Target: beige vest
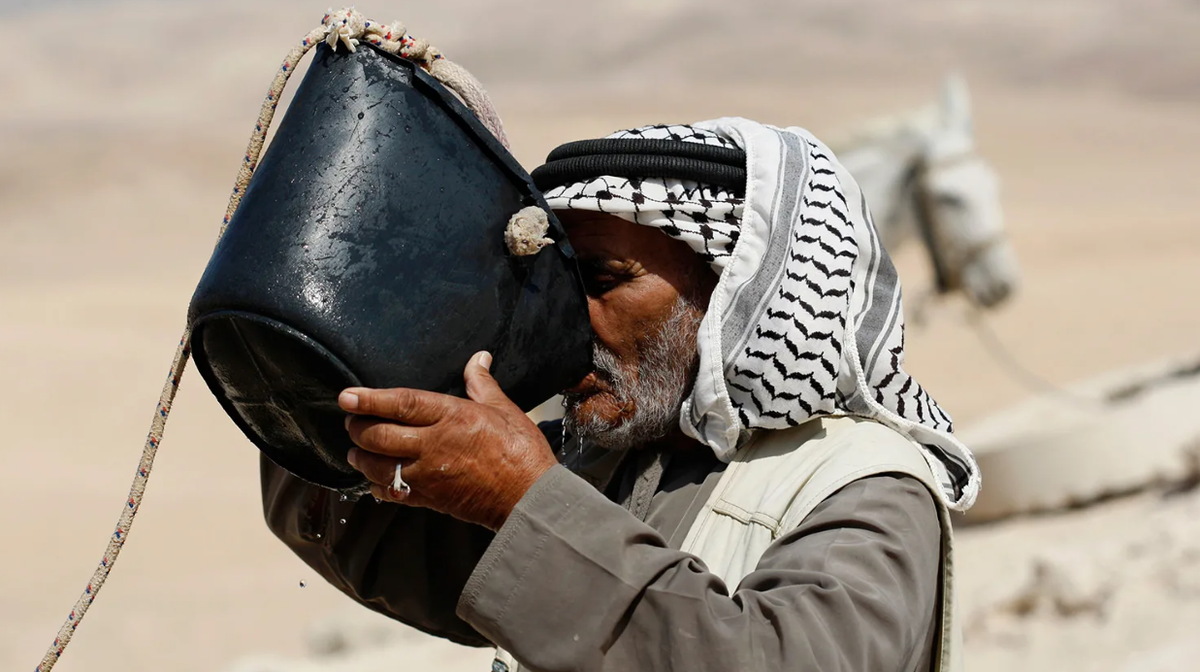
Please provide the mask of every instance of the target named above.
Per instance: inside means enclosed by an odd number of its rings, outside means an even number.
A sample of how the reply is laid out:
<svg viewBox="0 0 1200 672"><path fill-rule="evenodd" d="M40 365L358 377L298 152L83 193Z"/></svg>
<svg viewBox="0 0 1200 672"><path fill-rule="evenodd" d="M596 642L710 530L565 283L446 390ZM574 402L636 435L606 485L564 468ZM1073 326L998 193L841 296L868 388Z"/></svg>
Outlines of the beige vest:
<svg viewBox="0 0 1200 672"><path fill-rule="evenodd" d="M949 514L938 494L939 488L918 444L879 423L858 418L820 418L788 430L761 432L735 455L693 524L681 549L696 556L732 590L753 570L768 547L786 532L797 527L819 503L849 483L868 476L896 473L912 476L927 486L937 503L942 531L942 559L940 575L941 627L935 638L934 667L935 672L960 672L963 668L961 634L956 611L953 583L953 540ZM517 671L519 666L507 652L499 649L493 669Z"/></svg>
<svg viewBox="0 0 1200 672"><path fill-rule="evenodd" d="M941 598L941 628L935 639L934 668L937 672L961 672L961 633L955 609L953 582L953 540L949 513L938 495L939 488L927 463L924 450L901 434L873 421L849 417L816 419L792 429L762 433L737 452L694 522L681 548L703 560L710 571L722 578L731 591L756 567L761 556L782 534L796 528L820 502L856 479L888 473L898 473L914 477L927 487L938 506L942 532L942 560L939 578Z"/></svg>

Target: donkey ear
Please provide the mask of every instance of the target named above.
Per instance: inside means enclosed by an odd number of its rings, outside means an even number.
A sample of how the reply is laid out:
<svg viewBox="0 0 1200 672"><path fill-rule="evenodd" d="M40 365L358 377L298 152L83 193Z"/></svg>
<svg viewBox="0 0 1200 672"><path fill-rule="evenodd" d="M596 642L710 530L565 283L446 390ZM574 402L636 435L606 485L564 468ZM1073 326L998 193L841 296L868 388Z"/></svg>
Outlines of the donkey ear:
<svg viewBox="0 0 1200 672"><path fill-rule="evenodd" d="M942 94L941 112L944 126L964 134L969 138L972 134L972 117L970 99L966 84L962 77L957 73L952 73L946 77L943 85Z"/></svg>

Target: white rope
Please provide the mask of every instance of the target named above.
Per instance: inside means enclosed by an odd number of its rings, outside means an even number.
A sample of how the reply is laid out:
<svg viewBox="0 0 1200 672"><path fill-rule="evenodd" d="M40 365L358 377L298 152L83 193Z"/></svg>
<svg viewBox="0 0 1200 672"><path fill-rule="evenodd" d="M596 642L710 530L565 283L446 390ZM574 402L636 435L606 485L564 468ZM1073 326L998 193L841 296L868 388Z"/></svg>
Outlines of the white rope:
<svg viewBox="0 0 1200 672"><path fill-rule="evenodd" d="M222 236L239 205L256 168L282 92L300 60L314 47L323 41L336 50L343 47L353 52L362 40L392 54L412 60L457 94L504 146L509 147L500 119L482 86L469 72L447 60L427 42L411 37L399 22L388 26L367 20L352 8L327 12L320 26L312 31L287 55L268 92L241 165L218 237ZM156 409L138 468L115 530L95 572L35 671L50 672L61 657L90 606L106 581L122 549L142 500L151 470L180 381L190 356L190 330L185 329Z"/></svg>
<svg viewBox="0 0 1200 672"><path fill-rule="evenodd" d="M361 14L351 8L328 12L322 23L325 41L332 47L341 44L353 52L362 40L382 50L417 63L444 85L458 95L486 128L508 149L509 145L500 118L482 85L470 72L447 59L426 40L410 36L401 22L386 25L364 19Z"/></svg>

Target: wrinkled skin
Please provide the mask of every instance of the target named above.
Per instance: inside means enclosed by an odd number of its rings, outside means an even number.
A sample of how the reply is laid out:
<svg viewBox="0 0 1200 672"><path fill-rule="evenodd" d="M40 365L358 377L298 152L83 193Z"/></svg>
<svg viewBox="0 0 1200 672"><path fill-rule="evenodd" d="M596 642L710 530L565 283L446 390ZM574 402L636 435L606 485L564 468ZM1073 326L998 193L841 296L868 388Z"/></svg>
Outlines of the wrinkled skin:
<svg viewBox="0 0 1200 672"><path fill-rule="evenodd" d="M716 283L716 277L686 244L668 237L655 229L631 223L610 215L583 211L567 211L559 213L577 253L589 298L590 321L598 341L615 355L623 365L634 364L682 295L686 295L705 309L710 294ZM579 398L574 413L595 416L606 424L629 419L635 413L634 400L620 400L614 397L607 380L593 373L567 392Z"/></svg>
<svg viewBox="0 0 1200 672"><path fill-rule="evenodd" d="M478 352L464 368L468 399L409 389L372 390L354 387L341 393L338 404L348 413L347 430L357 447L348 455L352 465L366 476L376 497L406 505L426 507L493 530L499 529L527 490L558 461L540 430L501 390L490 374L491 355ZM591 323L598 341L614 352L622 362L637 362L637 354L683 293L705 303L717 279L686 245L652 229L599 213L562 211L559 216L578 255L587 290ZM580 399L575 412L618 421L633 415L632 402L618 403L601 378L591 373L570 391ZM690 441L677 429L660 441L671 446L687 445ZM401 492L391 488L397 463L411 491Z"/></svg>
<svg viewBox="0 0 1200 672"><path fill-rule="evenodd" d="M463 371L469 399L411 389L367 390L353 387L339 395L339 406L350 414L346 427L356 447L349 454L350 463L371 481L372 494L382 499L436 510L497 531L515 505L538 478L557 463L549 445L538 427L506 397L490 374L491 355L478 352ZM397 461L411 490L402 493L392 487Z"/></svg>

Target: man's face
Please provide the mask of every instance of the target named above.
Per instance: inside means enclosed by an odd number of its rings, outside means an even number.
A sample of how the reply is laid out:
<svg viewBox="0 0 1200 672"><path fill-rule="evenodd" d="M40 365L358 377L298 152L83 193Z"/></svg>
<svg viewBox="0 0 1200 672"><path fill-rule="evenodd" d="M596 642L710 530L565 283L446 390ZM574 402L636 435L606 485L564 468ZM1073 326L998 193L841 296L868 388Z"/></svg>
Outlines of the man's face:
<svg viewBox="0 0 1200 672"><path fill-rule="evenodd" d="M594 372L565 394L567 430L599 445L618 451L665 437L678 427L679 405L691 388L698 359L695 338L717 276L684 244L652 228L601 213L581 211L557 211L577 254L588 295L591 323L596 335Z"/></svg>

